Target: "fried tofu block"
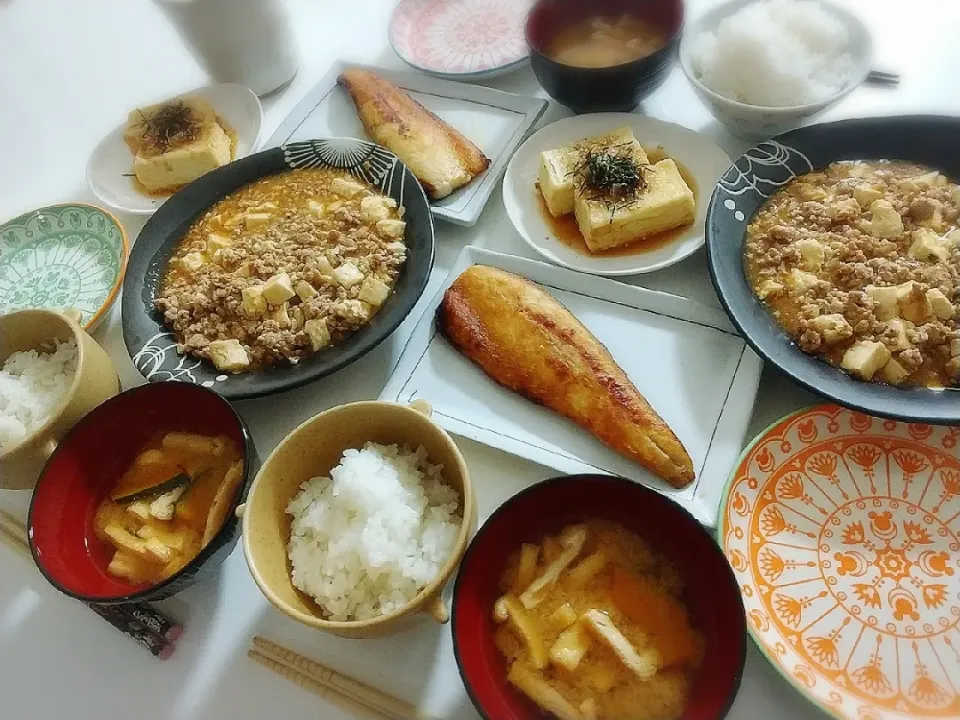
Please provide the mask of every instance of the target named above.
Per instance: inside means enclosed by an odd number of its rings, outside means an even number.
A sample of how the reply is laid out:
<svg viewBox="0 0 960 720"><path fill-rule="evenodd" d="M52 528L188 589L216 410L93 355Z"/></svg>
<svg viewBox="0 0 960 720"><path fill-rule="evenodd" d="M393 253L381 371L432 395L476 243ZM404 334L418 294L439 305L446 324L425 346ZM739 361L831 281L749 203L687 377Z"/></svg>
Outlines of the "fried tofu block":
<svg viewBox="0 0 960 720"><path fill-rule="evenodd" d="M551 663L572 672L577 670L578 666L590 647L590 639L580 623L575 623L563 631L558 637L549 650L549 656Z"/></svg>
<svg viewBox="0 0 960 720"><path fill-rule="evenodd" d="M570 587L576 589L580 589L586 586L600 573L604 570L607 565L609 560L605 552L600 550L587 557L569 572L567 583Z"/></svg>
<svg viewBox="0 0 960 720"><path fill-rule="evenodd" d="M641 680L645 681L655 676L659 669L661 664L659 653L655 648L650 647L639 650L635 648L616 626L608 615L594 608L583 615L583 621L594 633L598 638L604 641L625 666Z"/></svg>
<svg viewBox="0 0 960 720"><path fill-rule="evenodd" d="M695 218L695 201L694 194L683 179L674 161L670 159L664 159L643 171L648 186L639 192L633 201L615 205L613 209L606 198L594 199L584 184L585 180L577 175L574 181L574 207L578 225L590 251L597 252L626 244L651 235L692 223Z"/></svg>
<svg viewBox="0 0 960 720"><path fill-rule="evenodd" d="M564 544L565 548L559 557L548 565L543 572L520 596L520 601L527 610L535 607L542 601L545 590L553 586L559 578L561 573L575 560L581 551L586 540L586 530L580 526L564 532L561 540Z"/></svg>
<svg viewBox="0 0 960 720"><path fill-rule="evenodd" d="M229 163L232 155L233 143L222 127L217 122L205 126L197 139L183 146L172 149L157 155L145 156L139 153L134 156L133 169L137 179L150 192L158 193L173 190L191 182L203 174Z"/></svg>
<svg viewBox="0 0 960 720"><path fill-rule="evenodd" d="M138 531L137 535L145 540L150 539L156 539L167 547L177 553L181 553L192 543L199 541L199 539L191 529L182 527L172 530L154 525L150 524L146 524Z"/></svg>
<svg viewBox="0 0 960 720"><path fill-rule="evenodd" d="M161 442L162 446L166 449L173 450L185 451L198 454L214 454L217 448L217 445L213 438L193 433L172 431L165 433Z"/></svg>
<svg viewBox="0 0 960 720"><path fill-rule="evenodd" d="M128 530L118 525L111 524L105 527L103 533L109 543L113 545L117 550L136 556L138 558L149 562L153 560L153 556L151 552L147 550L145 541L133 534Z"/></svg>
<svg viewBox="0 0 960 720"><path fill-rule="evenodd" d="M542 669L548 665L548 657L543 639L534 621L516 599L510 596L503 596L495 604L495 619L501 619L505 618L524 641L528 648L531 660L535 668Z"/></svg>
<svg viewBox="0 0 960 720"><path fill-rule="evenodd" d="M202 539L201 547L205 547L217 534L223 526L230 513L230 508L243 479L244 461L240 459L233 463L226 472L215 495L207 516Z"/></svg>
<svg viewBox="0 0 960 720"><path fill-rule="evenodd" d="M562 630L575 623L578 619L577 613L569 603L564 603L553 612L549 619L553 624Z"/></svg>
<svg viewBox="0 0 960 720"><path fill-rule="evenodd" d="M391 291L389 287L381 281L371 276L367 276L363 281L360 288L358 299L377 307L383 304L390 295Z"/></svg>
<svg viewBox="0 0 960 720"><path fill-rule="evenodd" d="M107 531L107 527L116 527L132 533L136 530L140 522L136 517L128 514L127 509L121 505L113 503L103 503L98 508L94 520L94 530L98 538L105 542L111 542Z"/></svg>
<svg viewBox="0 0 960 720"><path fill-rule="evenodd" d="M639 149L637 154L643 153L643 163L647 162L646 154L635 138L630 128L620 128L610 133L590 138L567 146L541 152L538 184L549 212L556 217L574 212L574 172L581 160L584 152L590 149L598 149L618 145L634 145Z"/></svg>
<svg viewBox="0 0 960 720"><path fill-rule="evenodd" d="M554 715L560 720L582 720L582 716L579 710L567 700L542 677L518 662L514 662L508 674L508 681L526 695L535 703L544 710Z"/></svg>
<svg viewBox="0 0 960 720"><path fill-rule="evenodd" d="M524 543L521 548L518 567L517 582L517 587L519 591L526 589L533 581L535 577L540 548L537 544Z"/></svg>
<svg viewBox="0 0 960 720"><path fill-rule="evenodd" d="M123 578L133 584L139 584L145 582L151 575L154 569L151 564L130 553L118 550L114 555L107 567L107 572L113 576Z"/></svg>
<svg viewBox="0 0 960 720"><path fill-rule="evenodd" d="M150 512L150 501L138 501L132 503L127 506L126 511L140 522L147 522L153 517Z"/></svg>
<svg viewBox="0 0 960 720"><path fill-rule="evenodd" d="M161 564L167 563L173 558L174 554L170 548L163 544L159 539L151 537L144 541L144 548L151 561Z"/></svg>
<svg viewBox="0 0 960 720"><path fill-rule="evenodd" d="M883 367L891 357L891 353L883 343L872 341L859 341L848 349L841 360L841 368L845 369L867 381L871 380L874 374Z"/></svg>

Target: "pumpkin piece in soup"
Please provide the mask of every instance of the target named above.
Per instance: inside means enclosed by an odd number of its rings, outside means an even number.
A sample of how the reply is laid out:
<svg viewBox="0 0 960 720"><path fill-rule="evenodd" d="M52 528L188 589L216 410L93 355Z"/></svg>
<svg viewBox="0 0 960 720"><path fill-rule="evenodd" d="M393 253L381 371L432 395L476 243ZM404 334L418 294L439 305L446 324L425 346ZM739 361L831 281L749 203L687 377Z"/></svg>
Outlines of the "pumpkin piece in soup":
<svg viewBox="0 0 960 720"><path fill-rule="evenodd" d="M115 502L126 503L149 498L168 492L189 482L190 478L186 473L184 467L164 454L162 458L155 462L144 464L136 462L126 471L112 491L111 497Z"/></svg>

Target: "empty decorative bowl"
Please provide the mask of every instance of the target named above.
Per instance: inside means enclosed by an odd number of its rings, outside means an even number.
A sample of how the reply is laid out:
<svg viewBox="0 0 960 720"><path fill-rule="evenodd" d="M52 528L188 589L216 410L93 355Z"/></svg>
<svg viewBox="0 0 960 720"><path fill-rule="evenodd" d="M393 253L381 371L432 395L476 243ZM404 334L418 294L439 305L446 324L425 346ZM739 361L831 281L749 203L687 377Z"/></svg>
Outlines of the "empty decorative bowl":
<svg viewBox="0 0 960 720"><path fill-rule="evenodd" d="M24 308L43 308L59 311L73 311L83 329L91 331L102 321L117 295L123 280L129 251L129 242L123 226L112 214L96 206L83 204L64 204L44 207L24 214L0 225L0 314Z"/></svg>
<svg viewBox="0 0 960 720"><path fill-rule="evenodd" d="M747 448L730 478L723 501L718 538L742 588L750 633L775 668L812 702L834 718L907 720L958 717L960 704L960 428L884 420L832 405L820 405L785 417L766 430Z"/></svg>

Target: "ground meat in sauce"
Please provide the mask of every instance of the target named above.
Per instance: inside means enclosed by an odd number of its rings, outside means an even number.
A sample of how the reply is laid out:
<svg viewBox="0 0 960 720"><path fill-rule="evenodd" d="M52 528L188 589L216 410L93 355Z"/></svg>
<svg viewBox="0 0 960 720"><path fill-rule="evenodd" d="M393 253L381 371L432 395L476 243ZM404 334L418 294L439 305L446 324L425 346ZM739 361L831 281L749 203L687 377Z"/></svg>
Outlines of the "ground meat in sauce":
<svg viewBox="0 0 960 720"><path fill-rule="evenodd" d="M329 334L329 343L333 345L367 324L382 304L363 291L366 282L378 281L391 294L406 258L401 208L365 183L344 172L325 169L297 169L262 179L243 187L215 205L190 227L171 259L155 304L177 337L180 351L218 362L210 353L211 342L237 340L247 354L249 366L231 371L255 370L278 362L294 363L315 352L315 343L306 329L309 320L322 321ZM281 273L286 273L294 289L306 282L310 288L277 305L266 303L260 312L253 312L242 302L245 288L262 288ZM350 264L360 273L353 280L341 281L332 271ZM383 198L386 204L363 208L363 198ZM225 239L225 247L209 244ZM191 268L190 259L203 263Z"/></svg>
<svg viewBox="0 0 960 720"><path fill-rule="evenodd" d="M960 273L960 231L956 222L960 211L960 187L934 170L903 162L858 161L837 163L795 179L766 202L748 226L744 265L753 289L788 334L804 350L862 379L895 384L934 387L960 385L960 336L956 319ZM891 306L891 291L898 296Z"/></svg>

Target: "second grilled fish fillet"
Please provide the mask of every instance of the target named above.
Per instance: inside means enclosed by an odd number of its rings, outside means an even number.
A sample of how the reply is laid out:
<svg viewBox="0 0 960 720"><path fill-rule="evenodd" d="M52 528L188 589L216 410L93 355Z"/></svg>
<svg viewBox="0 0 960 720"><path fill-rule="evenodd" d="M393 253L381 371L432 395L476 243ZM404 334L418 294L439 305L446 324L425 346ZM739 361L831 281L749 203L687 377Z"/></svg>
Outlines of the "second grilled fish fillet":
<svg viewBox="0 0 960 720"><path fill-rule="evenodd" d="M490 166L490 161L472 142L398 88L372 72L356 69L343 71L337 81L346 87L352 98L366 132L377 142L396 154L420 181L431 200L442 199L472 180Z"/></svg>
<svg viewBox="0 0 960 720"><path fill-rule="evenodd" d="M683 487L695 478L692 460L677 437L636 388L603 345L565 307L537 285L518 276L489 266L476 265L463 272L447 290L436 316L440 331L454 346L499 384L574 421L618 452L650 469L676 487Z"/></svg>

